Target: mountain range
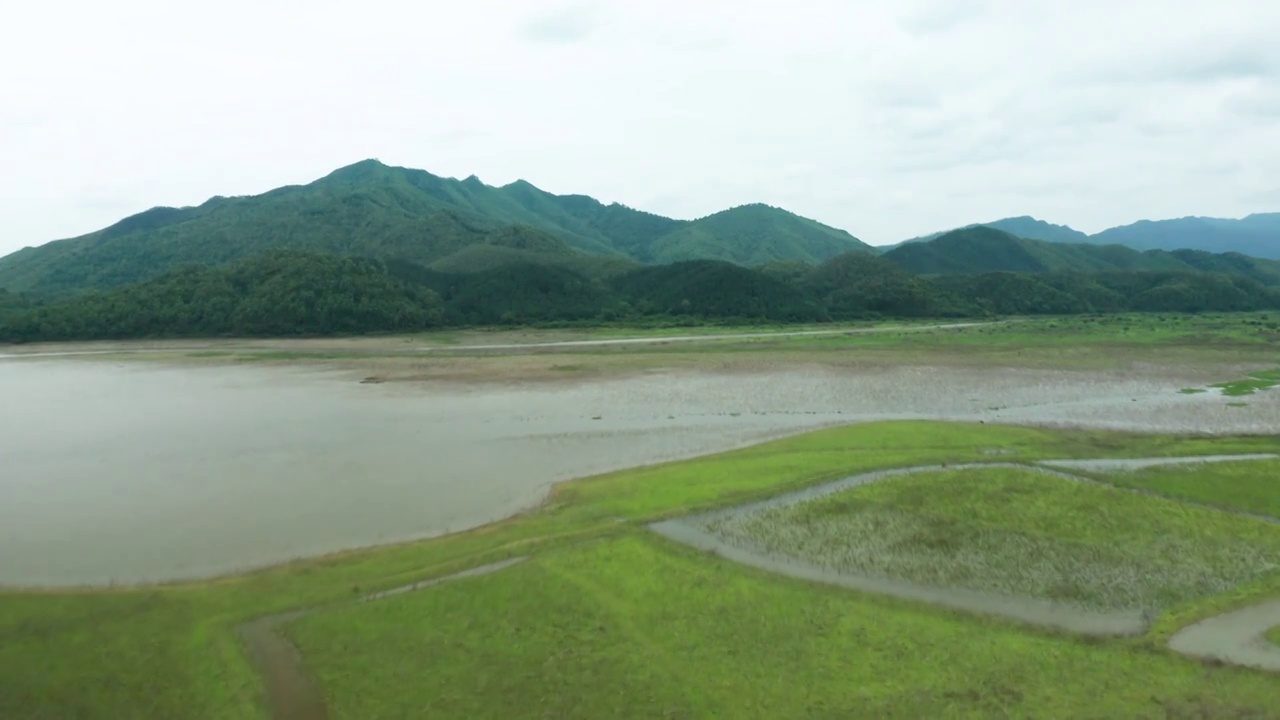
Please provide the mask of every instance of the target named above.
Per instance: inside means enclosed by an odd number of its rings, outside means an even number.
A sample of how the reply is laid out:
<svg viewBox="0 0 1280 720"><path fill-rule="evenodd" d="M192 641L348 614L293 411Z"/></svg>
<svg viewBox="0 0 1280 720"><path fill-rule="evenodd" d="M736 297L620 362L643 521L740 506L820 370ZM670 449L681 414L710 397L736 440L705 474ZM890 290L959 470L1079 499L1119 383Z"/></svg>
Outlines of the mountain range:
<svg viewBox="0 0 1280 720"><path fill-rule="evenodd" d="M279 188L257 196L215 197L194 208L155 207L93 233L25 249L0 259L0 288L58 296L86 288L107 288L142 280L184 263L222 264L274 248L404 260L451 271L485 269L517 261L566 266L590 275L606 275L644 264L660 264L692 259L717 259L748 266L786 259L817 263L853 249L872 253L872 248L848 233L761 203L731 208L697 220L676 220L579 195L554 195L521 180L498 188L473 177L459 180L367 160L340 169L310 184Z"/></svg>
<svg viewBox="0 0 1280 720"><path fill-rule="evenodd" d="M86 235L27 248L0 259L0 288L35 299L57 299L88 290L104 290L145 281L184 266L218 267L267 252L284 251L376 259L452 276L537 266L592 280L616 278L646 267L705 259L761 269L768 276L796 279L834 258L882 256L884 264L843 259L828 275L856 286L849 269L882 273L891 266L911 275L968 275L986 273L1208 272L1241 275L1270 286L1280 283L1280 213L1253 215L1240 220L1197 218L1141 222L1091 235L1025 215L912 239L889 248L873 248L847 232L763 203L738 206L694 220L674 219L581 195L555 195L524 181L491 187L473 176L460 180L365 159L310 183L279 188L256 196L214 197L197 206L153 208ZM702 269L679 277L728 278L728 271ZM839 288L826 287L821 291L841 302Z"/></svg>

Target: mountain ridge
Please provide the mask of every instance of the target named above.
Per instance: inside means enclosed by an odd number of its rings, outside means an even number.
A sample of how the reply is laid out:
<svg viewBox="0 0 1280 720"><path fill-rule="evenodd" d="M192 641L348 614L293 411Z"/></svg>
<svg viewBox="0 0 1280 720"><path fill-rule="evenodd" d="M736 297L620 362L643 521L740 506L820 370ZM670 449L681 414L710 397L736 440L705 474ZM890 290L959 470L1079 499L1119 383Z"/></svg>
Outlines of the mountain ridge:
<svg viewBox="0 0 1280 720"><path fill-rule="evenodd" d="M739 206L693 220L678 220L581 195L554 195L524 180L491 187L472 175L460 180L368 159L341 167L307 184L282 186L257 195L215 196L195 206L149 208L92 233L25 248L0 259L0 286L19 291L64 294L90 288L108 288L144 279L184 263L221 264L271 249L292 249L352 256L404 259L428 265L468 245L489 243L489 235L507 227L524 227L551 236L581 254L652 264L697 259L718 259L744 265L789 260L817 263L849 250L874 251L849 233L762 203Z"/></svg>

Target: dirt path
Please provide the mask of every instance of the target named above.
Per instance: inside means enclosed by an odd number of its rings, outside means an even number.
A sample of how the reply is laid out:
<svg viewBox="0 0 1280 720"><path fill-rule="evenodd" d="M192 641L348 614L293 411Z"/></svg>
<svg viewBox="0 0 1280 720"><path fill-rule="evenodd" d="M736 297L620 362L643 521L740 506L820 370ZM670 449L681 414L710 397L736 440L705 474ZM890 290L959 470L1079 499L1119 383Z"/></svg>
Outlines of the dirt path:
<svg viewBox="0 0 1280 720"><path fill-rule="evenodd" d="M1277 459L1280 455L1272 453L1183 457L1116 459L1068 460L1051 460L1041 461L1036 464L1060 469L1104 472L1115 471L1134 471L1158 466L1199 464L1270 459Z"/></svg>
<svg viewBox="0 0 1280 720"><path fill-rule="evenodd" d="M1280 672L1280 646L1271 643L1264 634L1273 627L1280 626L1280 599L1261 604L1244 608L1207 619L1179 631L1169 641L1170 649L1188 656L1223 661L1232 664Z"/></svg>
<svg viewBox="0 0 1280 720"><path fill-rule="evenodd" d="M424 351L522 350L529 349L578 347L589 347L705 341L779 338L865 334L898 331L902 332L966 328L998 324L994 322L973 322L965 323L870 327L872 328L849 328L825 330L743 333L641 337L608 339L518 343L431 346L419 348Z"/></svg>
<svg viewBox="0 0 1280 720"><path fill-rule="evenodd" d="M652 524L650 528L664 537L750 566L791 577L830 584L987 615L993 615L1089 635L1124 636L1141 634L1149 624L1142 611L1098 612L1044 600L955 588L935 587L893 578L837 572L792 558L732 543L704 529L710 522L769 509L791 506L878 481L916 473L983 468L1018 468L1078 482L1103 485L1128 492L1152 493L1113 485L1056 468L1069 467L1099 471L1131 469L1164 465L1267 459L1276 458L1275 454L1066 461L1045 461L1034 466L1014 463L976 463L920 466L865 473L753 503ZM1174 651L1193 656L1211 655L1232 663L1280 670L1280 649L1268 643L1261 635L1280 622L1280 601L1216 617L1180 632L1169 645ZM1190 502L1184 503L1278 523L1277 519Z"/></svg>
<svg viewBox="0 0 1280 720"><path fill-rule="evenodd" d="M599 347L710 341L848 335L957 329L1003 324L1012 321L986 321L919 325L890 325L874 327L850 327L815 330L634 337L576 340L422 346L418 347L343 345L343 349L358 353L394 349L394 355L411 355L416 352L503 350L511 351L582 347ZM162 341L140 348L137 342L113 343L102 349L104 342L38 344L29 349L20 345L6 345L0 348L0 360L8 360L106 355L110 356L191 352L216 349L240 349L248 351L294 348L304 352L309 348L316 351L333 350L337 345L326 345L279 339L275 348L268 341L241 340L227 341ZM334 344L342 339L330 339Z"/></svg>
<svg viewBox="0 0 1280 720"><path fill-rule="evenodd" d="M298 648L278 631L282 626L311 614L332 608L328 606L293 611L259 618L244 624L239 628L239 633L247 649L251 661L264 679L267 703L272 720L327 720L328 714L320 688L306 670L304 661ZM444 576L363 596L356 602L370 602L427 588L452 581L494 573L525 561L527 557L518 557Z"/></svg>

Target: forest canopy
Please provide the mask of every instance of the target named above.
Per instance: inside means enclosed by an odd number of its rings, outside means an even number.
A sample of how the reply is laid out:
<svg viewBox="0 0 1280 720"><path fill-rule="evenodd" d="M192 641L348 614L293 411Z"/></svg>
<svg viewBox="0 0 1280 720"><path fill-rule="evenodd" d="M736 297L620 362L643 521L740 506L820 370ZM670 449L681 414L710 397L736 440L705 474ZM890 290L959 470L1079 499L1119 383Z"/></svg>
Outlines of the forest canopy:
<svg viewBox="0 0 1280 720"><path fill-rule="evenodd" d="M181 337L335 335L408 332L444 327L611 322L817 322L854 319L1096 313L1242 311L1280 309L1280 290L1243 275L1212 272L1134 271L1020 273L1003 271L963 275L913 276L886 259L858 252L839 256L817 266L796 263L749 268L721 261L701 260L646 267L604 277L591 277L561 266L521 262L468 273L444 273L411 263L275 250L222 266L185 265L150 280L44 303L0 290L0 342Z"/></svg>

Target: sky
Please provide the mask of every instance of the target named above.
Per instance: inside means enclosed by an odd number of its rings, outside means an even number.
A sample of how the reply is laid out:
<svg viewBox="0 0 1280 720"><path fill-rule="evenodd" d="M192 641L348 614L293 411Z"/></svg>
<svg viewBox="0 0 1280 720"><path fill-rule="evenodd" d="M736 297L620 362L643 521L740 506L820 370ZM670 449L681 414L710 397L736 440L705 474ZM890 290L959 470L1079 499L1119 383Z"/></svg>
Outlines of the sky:
<svg viewBox="0 0 1280 720"><path fill-rule="evenodd" d="M747 202L766 202L841 228L874 245L1013 215L1031 215L1091 232L1141 219L1280 211L1280 4L1267 0L808 0L470 0L466 2L225 0L211 5L152 0L49 1L9 7L0 35L0 253L92 231L155 205L195 205L214 195L246 195L315 179L366 157L459 178L474 174L495 186L523 178L552 193L579 193L674 217L694 218Z"/></svg>

